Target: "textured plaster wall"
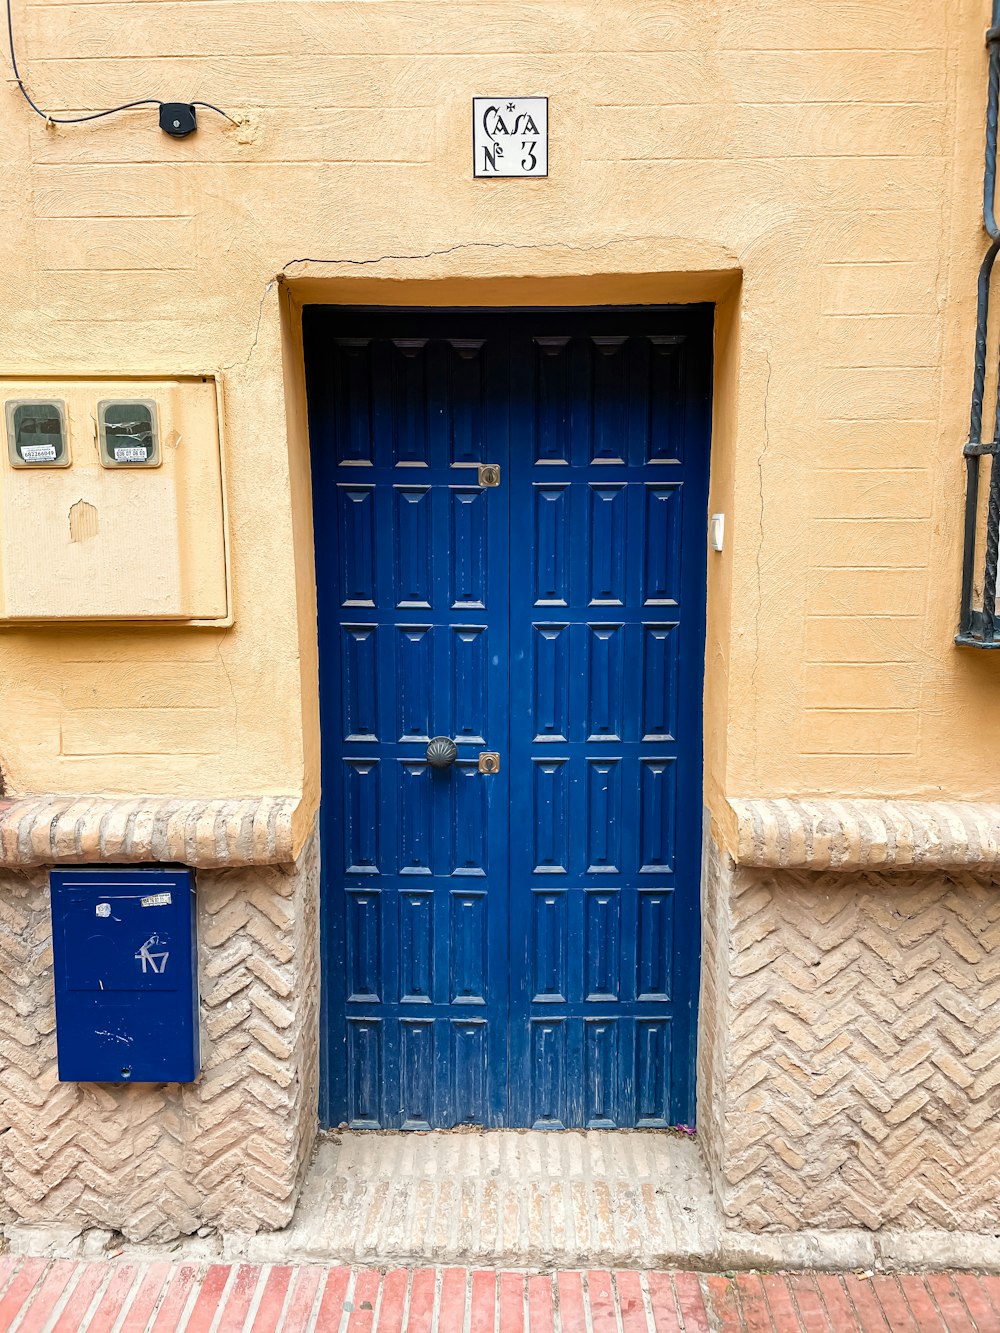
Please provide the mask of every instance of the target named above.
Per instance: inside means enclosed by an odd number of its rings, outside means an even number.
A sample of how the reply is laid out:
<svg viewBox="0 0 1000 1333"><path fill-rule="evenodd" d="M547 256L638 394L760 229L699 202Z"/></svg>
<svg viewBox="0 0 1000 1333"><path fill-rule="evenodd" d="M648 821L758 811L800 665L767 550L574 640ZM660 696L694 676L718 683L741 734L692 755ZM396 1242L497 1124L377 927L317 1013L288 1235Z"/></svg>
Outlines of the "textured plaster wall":
<svg viewBox="0 0 1000 1333"><path fill-rule="evenodd" d="M705 926L700 1023L698 1106L700 1138L723 1214L728 1224L756 1231L892 1227L997 1232L1000 1222L996 1183L1000 1162L1000 1045L995 1018L1000 970L1000 902L996 883L966 873L810 874L738 868L708 840L706 845L704 895Z"/></svg>
<svg viewBox="0 0 1000 1333"><path fill-rule="evenodd" d="M318 861L313 837L295 865L198 872L202 1073L192 1085L62 1084L57 1078L51 937L46 871L0 871L0 1222L61 1223L121 1230L131 1240L167 1240L206 1225L240 1233L274 1229L289 1222L316 1131L318 1087Z"/></svg>
<svg viewBox="0 0 1000 1333"><path fill-rule="evenodd" d="M86 110L141 96L209 99L239 115L239 127L202 111L200 132L181 142L160 135L152 111L61 129L34 118L8 79L0 125L0 336L6 371L224 371L235 620L232 630L6 630L0 633L0 763L11 791L300 792L314 805L318 775L309 489L296 365L295 307L301 298L510 302L540 291L571 301L723 298L712 505L727 510L727 552L711 558L708 666L708 802L723 821L720 794L835 793L981 798L995 786L995 745L982 720L998 704L997 662L954 651L965 426L976 268L987 1L733 0L563 0L558 4L430 0L105 3L12 0L23 69L35 98L52 111ZM550 179L485 182L470 179L470 98L491 89L551 97ZM110 663L119 687L113 713L93 687Z"/></svg>

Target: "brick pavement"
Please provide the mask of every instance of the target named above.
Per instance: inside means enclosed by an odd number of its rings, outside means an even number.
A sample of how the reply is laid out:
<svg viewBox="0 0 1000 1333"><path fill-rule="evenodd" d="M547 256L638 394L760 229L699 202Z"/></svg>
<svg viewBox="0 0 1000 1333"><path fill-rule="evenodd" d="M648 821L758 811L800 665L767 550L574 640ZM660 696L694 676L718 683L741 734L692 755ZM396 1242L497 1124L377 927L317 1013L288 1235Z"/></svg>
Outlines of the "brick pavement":
<svg viewBox="0 0 1000 1333"><path fill-rule="evenodd" d="M944 1333L1000 1333L1000 1279L963 1273L900 1275L741 1273L736 1276L599 1270L537 1274L457 1268L379 1269L368 1268L117 1260L90 1262L6 1256L0 1260L0 1333L141 1333L242 1333L490 1333Z"/></svg>

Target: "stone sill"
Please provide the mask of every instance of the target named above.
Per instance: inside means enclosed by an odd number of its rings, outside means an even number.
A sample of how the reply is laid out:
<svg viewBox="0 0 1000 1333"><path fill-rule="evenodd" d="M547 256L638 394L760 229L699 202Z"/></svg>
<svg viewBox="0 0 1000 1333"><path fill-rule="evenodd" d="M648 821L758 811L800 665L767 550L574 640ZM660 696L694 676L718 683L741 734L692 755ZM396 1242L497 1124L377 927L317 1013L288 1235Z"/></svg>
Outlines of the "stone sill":
<svg viewBox="0 0 1000 1333"><path fill-rule="evenodd" d="M302 803L298 796L271 796L225 800L155 796L47 795L0 801L0 866L18 867L95 862L175 862L202 868L293 863L299 850ZM738 865L768 869L822 871L964 870L980 874L1000 873L1000 804L974 803L730 799L731 854Z"/></svg>
<svg viewBox="0 0 1000 1333"><path fill-rule="evenodd" d="M818 871L906 871L963 870L985 876L1000 872L1000 804L864 800L832 801L817 799L729 800L733 838L729 849L737 865L772 869Z"/></svg>
<svg viewBox="0 0 1000 1333"><path fill-rule="evenodd" d="M0 801L0 866L19 868L47 865L101 862L176 862L200 868L219 868L269 864L292 864L298 850L296 834L301 802L296 796L271 796L230 800L179 798L159 796L46 795Z"/></svg>

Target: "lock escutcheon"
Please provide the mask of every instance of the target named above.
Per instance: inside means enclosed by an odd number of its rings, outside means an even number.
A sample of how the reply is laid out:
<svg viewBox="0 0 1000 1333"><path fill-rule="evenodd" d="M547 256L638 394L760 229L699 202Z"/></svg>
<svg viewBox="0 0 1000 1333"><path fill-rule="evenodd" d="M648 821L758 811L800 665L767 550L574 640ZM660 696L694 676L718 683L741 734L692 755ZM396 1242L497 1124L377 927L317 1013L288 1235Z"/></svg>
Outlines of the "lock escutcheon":
<svg viewBox="0 0 1000 1333"><path fill-rule="evenodd" d="M489 464L480 464L478 468L478 484L483 487L497 487L500 483L500 469L499 465Z"/></svg>
<svg viewBox="0 0 1000 1333"><path fill-rule="evenodd" d="M496 752L481 752L478 761L478 770L480 774L492 775L498 773L500 769L500 755Z"/></svg>

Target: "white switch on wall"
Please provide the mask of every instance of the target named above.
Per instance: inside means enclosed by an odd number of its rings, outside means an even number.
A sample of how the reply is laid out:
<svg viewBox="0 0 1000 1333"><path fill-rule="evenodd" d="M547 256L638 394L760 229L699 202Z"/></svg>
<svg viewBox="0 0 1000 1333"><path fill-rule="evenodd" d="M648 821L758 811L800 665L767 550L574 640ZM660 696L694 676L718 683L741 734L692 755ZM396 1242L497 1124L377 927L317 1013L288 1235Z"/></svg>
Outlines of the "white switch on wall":
<svg viewBox="0 0 1000 1333"><path fill-rule="evenodd" d="M722 552L724 544L725 515L720 513L712 515L710 521L710 541L711 549L716 552Z"/></svg>

